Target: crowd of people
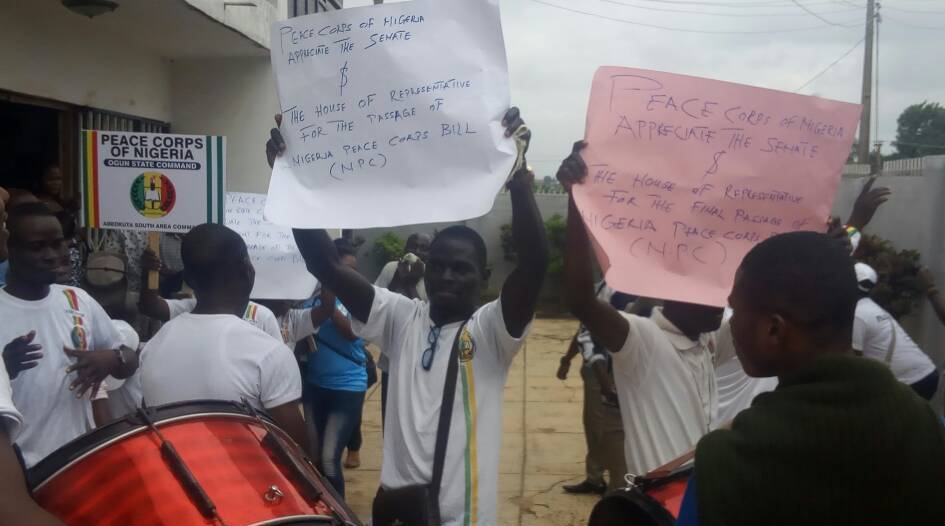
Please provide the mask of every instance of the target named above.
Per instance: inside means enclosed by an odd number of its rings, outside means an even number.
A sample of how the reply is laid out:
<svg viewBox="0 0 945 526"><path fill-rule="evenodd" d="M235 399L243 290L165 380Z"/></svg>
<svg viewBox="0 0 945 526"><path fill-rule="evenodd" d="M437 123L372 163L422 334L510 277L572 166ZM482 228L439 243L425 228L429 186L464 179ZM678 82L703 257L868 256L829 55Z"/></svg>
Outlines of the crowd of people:
<svg viewBox="0 0 945 526"><path fill-rule="evenodd" d="M388 524L423 507L414 497L432 499L441 524L496 525L502 402L507 373L529 332L548 264L548 243L533 192L533 175L525 166L511 174L507 184L513 208L512 237L517 259L496 300L481 304L481 292L489 277L485 242L475 230L457 225L408 238L405 257L387 264L373 284L357 270L357 250L345 239L332 239L324 229L292 231L307 268L320 282L307 301L250 299L256 274L243 239L225 225L201 224L182 236L164 236L158 256L135 233L112 233L79 239L71 204L61 198L62 175L47 170L36 193L0 191L0 280L0 335L4 369L0 374L0 523L59 525L29 499L16 451L28 469L68 442L139 407L208 399L242 401L263 410L301 446L339 494L345 495L344 469L359 466L361 417L367 388L379 379L382 393L383 455L374 524ZM687 525L945 523L945 427L929 403L938 386L939 371L896 321L868 296L878 273L851 256L858 236L890 192L866 186L847 222L825 233L803 232L776 235L752 248L737 272L727 308L621 294L596 281L591 242L573 199L569 198L564 280L568 306L581 325L559 366L557 377L566 379L574 356L582 355L587 480L565 488L566 492L602 494L680 458L695 457L678 523ZM588 177L579 142L557 171L568 193ZM515 135L523 159L530 135L514 107L503 118L507 138ZM945 308L929 272L921 273L930 303L945 323ZM286 150L277 126L266 145L270 165ZM367 343L381 350L376 370ZM147 279L155 271L161 278L156 286Z"/></svg>

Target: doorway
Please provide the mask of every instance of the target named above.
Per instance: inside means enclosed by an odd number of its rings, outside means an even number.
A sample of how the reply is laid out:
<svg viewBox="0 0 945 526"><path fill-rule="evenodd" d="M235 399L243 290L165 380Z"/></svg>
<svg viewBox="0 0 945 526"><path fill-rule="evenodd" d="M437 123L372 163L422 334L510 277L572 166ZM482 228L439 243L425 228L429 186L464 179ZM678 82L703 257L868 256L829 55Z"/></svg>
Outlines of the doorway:
<svg viewBox="0 0 945 526"><path fill-rule="evenodd" d="M0 127L0 186L10 189L19 189L34 191L42 173L50 165L59 164L60 148L59 111L50 108L0 100L0 120L4 125Z"/></svg>

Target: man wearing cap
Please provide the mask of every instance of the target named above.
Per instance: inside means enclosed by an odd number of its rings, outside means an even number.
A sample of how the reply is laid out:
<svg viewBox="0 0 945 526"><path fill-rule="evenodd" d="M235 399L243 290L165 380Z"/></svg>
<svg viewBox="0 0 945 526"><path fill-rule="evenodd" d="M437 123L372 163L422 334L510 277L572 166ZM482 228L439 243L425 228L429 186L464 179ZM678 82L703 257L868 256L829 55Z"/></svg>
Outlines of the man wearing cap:
<svg viewBox="0 0 945 526"><path fill-rule="evenodd" d="M869 297L870 292L878 281L878 275L872 267L863 263L856 263L855 270L858 286L861 296L856 306L852 342L853 349L858 354L887 364L896 379L912 387L919 395L928 400L935 394L939 381L939 374L933 362L917 345L893 317Z"/></svg>

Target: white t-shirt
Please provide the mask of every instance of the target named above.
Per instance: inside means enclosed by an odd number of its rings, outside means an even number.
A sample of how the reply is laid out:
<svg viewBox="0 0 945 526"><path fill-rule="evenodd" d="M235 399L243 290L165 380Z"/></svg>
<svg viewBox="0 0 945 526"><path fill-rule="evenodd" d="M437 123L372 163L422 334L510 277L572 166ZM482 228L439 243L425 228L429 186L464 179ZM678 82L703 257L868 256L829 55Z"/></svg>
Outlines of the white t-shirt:
<svg viewBox="0 0 945 526"><path fill-rule="evenodd" d="M93 350L115 349L121 345L122 340L102 307L82 289L52 284L46 298L36 301L26 301L12 296L4 290L0 291L0 341L4 346L15 338L36 330L36 335L33 343L41 345L43 356L36 367L22 372L12 382L14 406L22 412L24 425L17 440L27 466L31 467L59 447L95 427L89 398L77 399L68 387L76 378L76 373L66 373L66 369L74 362L63 351L64 346L78 349ZM98 393L104 397L104 390Z"/></svg>
<svg viewBox="0 0 945 526"><path fill-rule="evenodd" d="M858 301L855 312L852 340L852 345L855 350L862 352L864 356L885 363L895 330L895 346L889 366L892 373L900 382L910 385L924 378L936 370L935 365L931 360L916 344L892 316L870 298L863 298Z"/></svg>
<svg viewBox="0 0 945 526"><path fill-rule="evenodd" d="M291 348L299 341L315 333L316 329L313 325L311 317L311 308L305 309L290 309L283 317L276 319L280 329L280 334L282 341Z"/></svg>
<svg viewBox="0 0 945 526"><path fill-rule="evenodd" d="M166 323L148 343L141 353L141 381L143 400L150 406L200 399L239 401L244 398L257 408L273 408L301 398L301 376L293 354L280 339L274 338L233 315L221 314L217 315L185 313Z"/></svg>
<svg viewBox="0 0 945 526"><path fill-rule="evenodd" d="M374 283L376 287L387 289L395 276L399 264L398 260L388 262L383 268ZM418 297L421 301L429 301L425 289L425 282L422 276L417 284L416 289ZM389 364L388 357L382 352L377 363L377 367L384 372L389 372Z"/></svg>
<svg viewBox="0 0 945 526"><path fill-rule="evenodd" d="M730 421L739 413L750 406L755 397L761 393L774 390L778 384L778 377L760 378L754 378L747 375L742 366L735 352L730 326L726 318L716 335L716 344L715 371L718 395L718 408L712 424L713 430Z"/></svg>
<svg viewBox="0 0 945 526"><path fill-rule="evenodd" d="M139 371L136 371L133 375L116 385L107 393L109 409L113 418L121 418L136 411L141 405L142 400ZM121 336L123 345L134 350L138 349L140 342L140 338L132 326L123 320L112 320L112 324ZM108 378L110 388L113 384L112 379Z"/></svg>
<svg viewBox="0 0 945 526"><path fill-rule="evenodd" d="M628 474L644 474L690 450L708 430L713 416L717 410L717 389L713 363L714 335L702 334L699 341L692 341L662 315L662 308L655 308L650 318L621 313L630 324L628 337L620 351L612 354L613 369L625 435L625 455Z"/></svg>
<svg viewBox="0 0 945 526"><path fill-rule="evenodd" d="M374 284L375 286L387 289L395 276L400 261L390 261L383 267ZM425 280L421 277L417 284L416 289L418 295L418 299L424 301L428 300L425 288Z"/></svg>
<svg viewBox="0 0 945 526"><path fill-rule="evenodd" d="M282 334L278 320L272 311L263 305L249 301L243 319L264 332L278 339L282 339ZM191 312L196 306L197 301L196 298L185 298L177 300L164 300L167 304L169 312L169 319L173 319L181 314Z"/></svg>
<svg viewBox="0 0 945 526"><path fill-rule="evenodd" d="M13 404L12 397L12 389L8 373L7 373L4 362L0 359L0 427L4 428L11 442L15 442L23 422L22 416Z"/></svg>
<svg viewBox="0 0 945 526"><path fill-rule="evenodd" d="M503 394L509 368L525 337L513 338L506 330L500 299L479 307L467 324L461 346L459 370L440 497L441 512L444 525L460 525L469 513L469 525L495 525ZM461 323L448 324L441 328L430 371L422 369L421 356L428 347L428 337L434 325L429 316L429 303L411 299L375 286L375 295L368 322L364 324L352 318L353 331L361 338L377 343L391 360L381 477L382 488L394 488L430 482L438 421L448 361L453 342Z"/></svg>

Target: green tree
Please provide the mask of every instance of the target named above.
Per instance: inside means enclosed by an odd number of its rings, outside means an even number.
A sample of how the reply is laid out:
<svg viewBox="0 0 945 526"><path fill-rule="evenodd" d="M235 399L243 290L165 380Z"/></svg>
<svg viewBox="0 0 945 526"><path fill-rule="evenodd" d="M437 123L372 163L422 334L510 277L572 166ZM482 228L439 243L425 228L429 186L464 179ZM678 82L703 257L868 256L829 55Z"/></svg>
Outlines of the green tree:
<svg viewBox="0 0 945 526"><path fill-rule="evenodd" d="M898 119L897 135L894 144L897 150L895 158L909 158L945 154L945 107L936 102L923 101L923 103L911 105L902 112Z"/></svg>
<svg viewBox="0 0 945 526"><path fill-rule="evenodd" d="M376 238L373 250L374 255L378 263L382 265L394 260L399 260L404 254L404 240L392 231L389 231Z"/></svg>
<svg viewBox="0 0 945 526"><path fill-rule="evenodd" d="M549 246L549 258L548 275L553 279L560 277L564 269L564 253L566 237L566 219L559 214L555 214L544 222ZM501 226L500 239L505 261L517 262L517 254L515 250L511 224L505 224Z"/></svg>
<svg viewBox="0 0 945 526"><path fill-rule="evenodd" d="M546 233L549 244L549 256L548 275L553 279L558 279L563 274L564 268L564 254L566 239L566 219L559 214L555 214L545 222Z"/></svg>
<svg viewBox="0 0 945 526"><path fill-rule="evenodd" d="M874 235L864 235L855 254L857 259L871 266L878 274L879 280L869 296L897 319L907 316L921 303L924 297L924 290L918 279L918 273L920 266L920 253L914 250L898 250L890 241Z"/></svg>

